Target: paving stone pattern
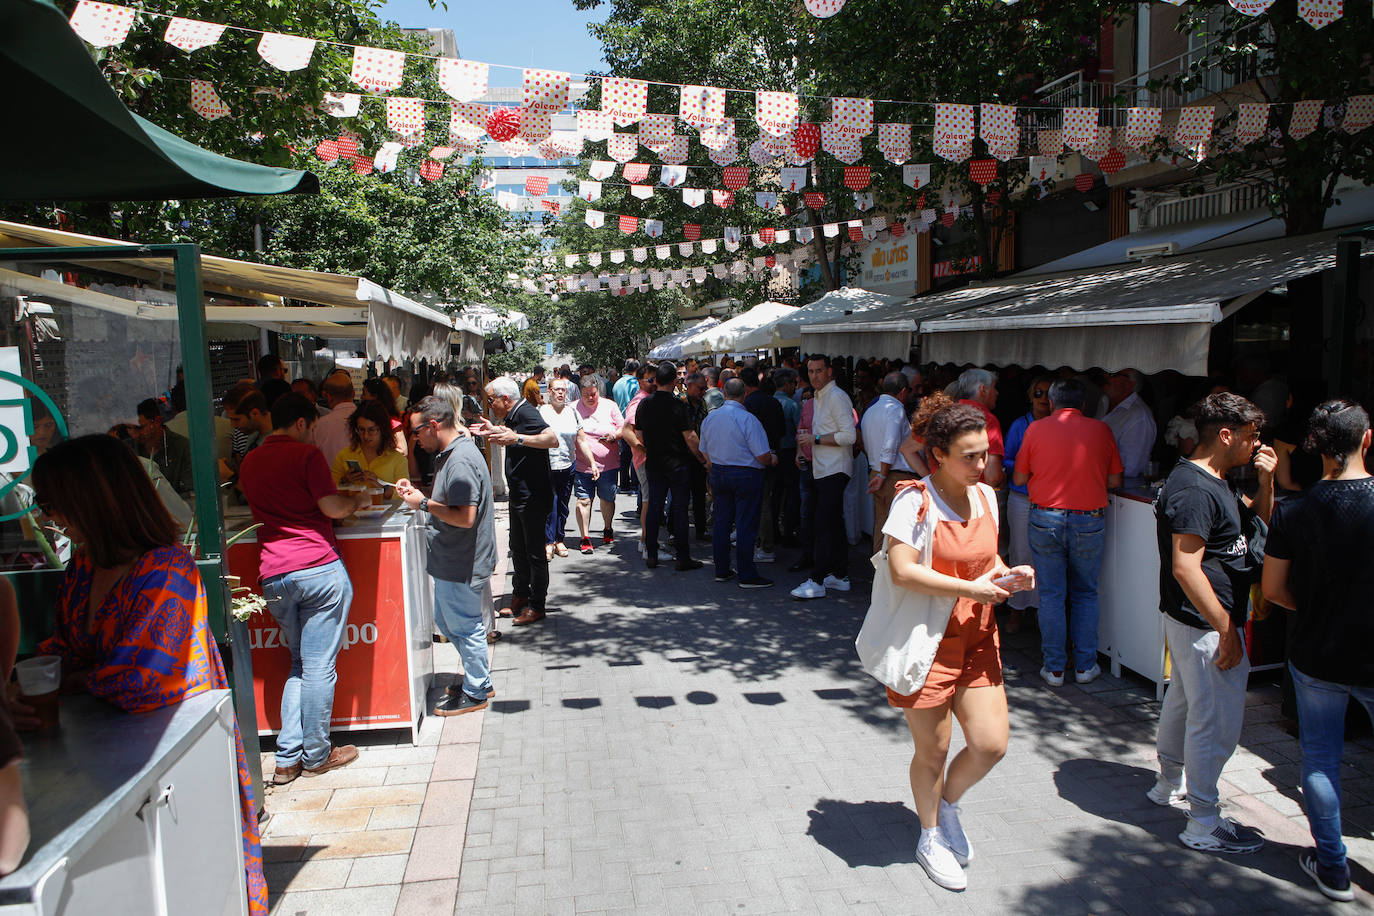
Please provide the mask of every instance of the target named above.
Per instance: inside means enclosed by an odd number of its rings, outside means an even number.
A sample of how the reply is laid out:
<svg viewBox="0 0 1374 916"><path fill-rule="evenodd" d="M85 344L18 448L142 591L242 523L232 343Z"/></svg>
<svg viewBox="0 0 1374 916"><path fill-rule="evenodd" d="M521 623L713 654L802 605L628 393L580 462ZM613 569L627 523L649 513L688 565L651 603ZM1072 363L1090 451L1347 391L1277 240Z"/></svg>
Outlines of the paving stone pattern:
<svg viewBox="0 0 1374 916"><path fill-rule="evenodd" d="M906 781L911 742L902 719L857 665L852 644L867 603L868 560L855 548L851 594L797 603L786 592L800 577L785 572L794 550L761 571L779 580L774 590L746 591L713 581L708 545L692 545L708 566L692 573L643 569L624 515L615 547L554 561L549 618L541 625L507 632L493 654L496 697L488 711L427 729L420 748L373 746L355 766L315 781L298 780L268 832L269 882L290 881L283 895L274 883L274 913L559 913L1302 913L1329 909L1296 866L1296 853L1311 842L1299 805L1299 754L1292 723L1280 716L1278 686L1254 677L1241 748L1223 775L1228 814L1261 828L1271 840L1258 855L1225 858L1186 850L1176 841L1185 815L1148 803L1158 705L1144 680L1111 678L1053 691L1038 680L1038 637L1033 630L1005 638L1004 657L1025 673L1008 681L1012 737L1008 756L964 800L964 823L976 850L966 893L952 894L933 885L913 859L918 826ZM1356 885L1374 890L1374 878L1360 863L1374 863L1374 742L1363 738L1347 746L1344 782L1347 836ZM1371 908L1364 890L1346 912Z"/></svg>

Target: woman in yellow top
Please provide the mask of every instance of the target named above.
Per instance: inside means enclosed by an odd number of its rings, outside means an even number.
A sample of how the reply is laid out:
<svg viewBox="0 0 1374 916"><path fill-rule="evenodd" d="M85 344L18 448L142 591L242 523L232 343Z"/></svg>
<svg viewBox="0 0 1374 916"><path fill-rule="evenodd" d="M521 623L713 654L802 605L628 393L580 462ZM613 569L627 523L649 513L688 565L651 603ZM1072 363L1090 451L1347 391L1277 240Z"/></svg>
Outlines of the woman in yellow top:
<svg viewBox="0 0 1374 916"><path fill-rule="evenodd" d="M348 426L352 445L339 452L333 462L332 473L337 483L363 483L374 485L379 481L385 481L387 486L408 476L407 458L397 450L390 432L391 426L389 414L384 406L376 401L364 401L351 416ZM349 461L357 463L358 470L350 469Z"/></svg>

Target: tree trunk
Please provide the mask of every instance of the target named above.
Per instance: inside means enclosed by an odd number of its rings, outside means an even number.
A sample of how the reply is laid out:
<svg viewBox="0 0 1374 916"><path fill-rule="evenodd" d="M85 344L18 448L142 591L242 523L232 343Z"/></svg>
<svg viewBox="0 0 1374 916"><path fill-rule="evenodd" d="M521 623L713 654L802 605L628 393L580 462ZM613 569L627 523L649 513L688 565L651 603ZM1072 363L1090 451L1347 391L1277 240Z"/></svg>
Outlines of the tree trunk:
<svg viewBox="0 0 1374 916"><path fill-rule="evenodd" d="M839 288L836 272L833 268L827 250L820 217L814 209L808 208L814 233L813 242L820 267L822 280L828 290L835 290Z"/></svg>

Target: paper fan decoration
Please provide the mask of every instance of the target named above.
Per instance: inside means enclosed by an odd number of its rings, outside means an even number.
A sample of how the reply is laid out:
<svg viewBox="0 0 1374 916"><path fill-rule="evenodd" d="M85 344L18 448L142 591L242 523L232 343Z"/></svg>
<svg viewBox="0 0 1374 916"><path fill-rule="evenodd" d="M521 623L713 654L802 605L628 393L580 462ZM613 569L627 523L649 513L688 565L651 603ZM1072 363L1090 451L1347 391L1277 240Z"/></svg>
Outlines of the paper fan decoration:
<svg viewBox="0 0 1374 916"><path fill-rule="evenodd" d="M501 143L509 141L516 137L520 131L521 112L517 109L502 107L491 110L486 122L486 132L494 140Z"/></svg>

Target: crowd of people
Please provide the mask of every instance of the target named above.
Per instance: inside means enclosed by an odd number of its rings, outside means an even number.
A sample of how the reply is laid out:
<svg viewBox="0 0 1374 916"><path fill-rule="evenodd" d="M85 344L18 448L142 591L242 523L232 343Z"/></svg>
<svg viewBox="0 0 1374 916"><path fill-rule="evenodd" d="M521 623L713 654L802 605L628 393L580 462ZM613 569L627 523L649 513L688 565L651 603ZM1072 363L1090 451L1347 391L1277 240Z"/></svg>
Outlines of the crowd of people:
<svg viewBox="0 0 1374 916"><path fill-rule="evenodd" d="M1174 666L1156 734L1159 769L1149 800L1188 809L1179 841L1196 850L1237 854L1261 849L1262 835L1222 813L1217 780L1239 742L1249 667L1245 630L1252 584L1275 606L1295 609L1287 660L1300 712L1303 796L1316 847L1302 852L1299 864L1328 898L1353 898L1340 824L1340 764L1346 704L1352 695L1374 714L1374 671L1363 648L1374 634L1362 608L1374 562L1374 481L1365 468L1372 432L1365 408L1337 398L1277 425L1259 405L1217 383L1165 425L1141 397L1144 379L1130 369L1096 378L1066 371L1016 373L1014 386L987 369L946 370L884 360L855 363L812 354L772 366L753 358L720 364L627 361L617 378L587 366L517 379L469 371L414 386L404 399L394 377L368 379L358 391L347 371L287 383L280 359L265 356L258 376L223 393L223 477L261 525L259 583L291 654L272 784L280 785L348 765L359 751L330 741L335 668L353 593L332 525L369 501L353 484L383 485L424 518L437 628L459 651L464 674L433 707L447 717L483 709L495 692L486 646L498 633L485 612L497 559L495 504L507 500L512 586L498 613L520 628L544 621L550 607L550 563L573 556L565 540L572 517L580 556L617 543L616 498L634 493L639 560L652 571L669 550L677 574L703 569L692 546L709 544L716 581L769 589L778 546L795 548L793 597L810 601L849 590L854 498L872 500L873 552L883 554L894 586L938 598L948 610L912 691L886 690L913 735L910 784L921 827L916 860L942 888L963 889L973 849L961 822L960 800L1007 752L1009 720L996 612L1006 604L1008 626L1038 623L1046 684L1097 679L1097 592L1109 491L1154 477L1164 637ZM39 651L62 656L82 688L130 709L152 709L226 682L207 624L200 575L134 452L151 459L174 489L185 483L183 437L153 400L125 432L132 450L103 435L49 443L33 471L41 511L81 543L59 598L58 631ZM243 837L251 908L265 906L253 799L239 747ZM145 670L135 661L147 649L178 660L168 669ZM33 711L11 696L7 712L19 729L34 726ZM966 746L948 760L952 719L960 722Z"/></svg>

